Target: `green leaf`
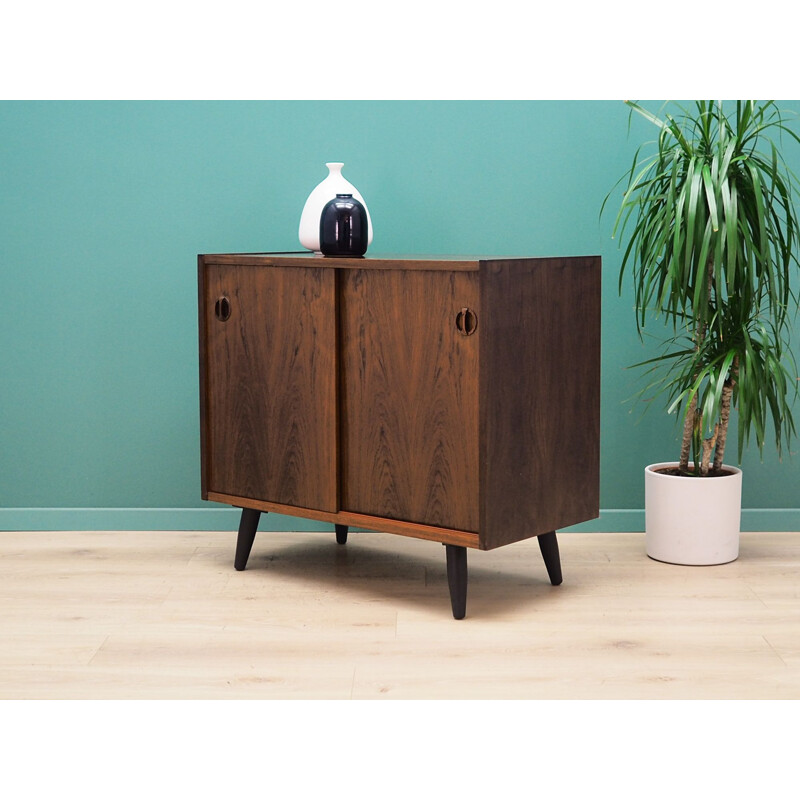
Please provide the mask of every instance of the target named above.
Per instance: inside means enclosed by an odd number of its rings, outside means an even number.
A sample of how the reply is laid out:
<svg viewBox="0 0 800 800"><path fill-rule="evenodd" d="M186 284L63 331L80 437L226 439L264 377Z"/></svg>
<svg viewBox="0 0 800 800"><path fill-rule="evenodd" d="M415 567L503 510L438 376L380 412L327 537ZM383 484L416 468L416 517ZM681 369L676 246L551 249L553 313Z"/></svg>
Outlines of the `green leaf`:
<svg viewBox="0 0 800 800"><path fill-rule="evenodd" d="M800 226L794 204L800 182L782 157L782 144L800 145L800 137L788 127L789 118L771 101L737 101L734 114L726 114L722 101L697 100L689 108L666 109L660 117L631 100L628 107L658 128L657 141L637 148L631 167L618 183L624 183L624 194L613 226L624 252L620 268L619 293L628 290L622 275L630 275L638 335L653 318L664 323L661 353L639 363L647 378L646 400L663 397L668 414L686 408L696 395L705 430L712 430L720 413L722 396L735 363L739 368L733 387L740 455L752 432L761 452L768 429L774 428L777 452L796 434L791 401L798 396L797 370L789 342L789 309L797 308ZM787 134L778 143L770 136Z"/></svg>
<svg viewBox="0 0 800 800"><path fill-rule="evenodd" d="M702 176L710 215L713 228L715 232L719 230L719 221L717 211L717 206L714 187L710 169L708 164L704 164L702 168Z"/></svg>

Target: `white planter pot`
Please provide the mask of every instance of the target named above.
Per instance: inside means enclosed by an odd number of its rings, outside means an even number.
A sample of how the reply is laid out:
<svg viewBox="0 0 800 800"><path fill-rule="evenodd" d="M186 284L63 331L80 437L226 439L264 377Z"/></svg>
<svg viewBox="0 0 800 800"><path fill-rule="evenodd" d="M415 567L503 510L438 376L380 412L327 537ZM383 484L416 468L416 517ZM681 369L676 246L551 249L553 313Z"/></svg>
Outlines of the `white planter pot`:
<svg viewBox="0 0 800 800"><path fill-rule="evenodd" d="M368 229L368 246L372 243L373 235L372 223L368 209L363 197L353 185L341 175L343 162L327 162L329 172L328 176L314 188L307 199L302 212L299 227L299 240L304 247L315 252L320 252L320 221L322 210L328 202L336 197L337 193L349 193L364 206L367 215Z"/></svg>
<svg viewBox="0 0 800 800"><path fill-rule="evenodd" d="M742 471L724 464L724 469L732 474L717 477L703 478L684 477L660 474L659 469L677 466L676 462L648 465L645 472L646 554L655 560L682 565L711 565L728 563L738 558L741 511Z"/></svg>

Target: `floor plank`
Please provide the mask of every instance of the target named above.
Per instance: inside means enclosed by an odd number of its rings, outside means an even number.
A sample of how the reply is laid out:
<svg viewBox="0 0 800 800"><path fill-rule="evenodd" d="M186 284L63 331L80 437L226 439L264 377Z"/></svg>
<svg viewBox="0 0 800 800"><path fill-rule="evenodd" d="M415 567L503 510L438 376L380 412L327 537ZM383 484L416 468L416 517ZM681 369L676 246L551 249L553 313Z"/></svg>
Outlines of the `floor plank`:
<svg viewBox="0 0 800 800"><path fill-rule="evenodd" d="M488 552L470 551L467 618L458 622L451 616L443 548L436 543L375 533L352 533L346 546L336 545L333 533L259 533L246 571L233 570L234 532L79 532L0 532L0 699L170 698L339 699L800 699L800 533L744 533L739 560L729 565L702 568L667 565L646 558L642 534L562 534L559 538L565 583L551 587L535 540Z"/></svg>

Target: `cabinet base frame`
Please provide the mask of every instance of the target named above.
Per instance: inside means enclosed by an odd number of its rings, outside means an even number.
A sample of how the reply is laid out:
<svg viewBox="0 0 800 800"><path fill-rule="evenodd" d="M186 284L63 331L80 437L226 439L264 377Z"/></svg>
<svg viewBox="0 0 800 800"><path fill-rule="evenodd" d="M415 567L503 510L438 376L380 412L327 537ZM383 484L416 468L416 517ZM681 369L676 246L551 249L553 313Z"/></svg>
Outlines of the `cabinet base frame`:
<svg viewBox="0 0 800 800"><path fill-rule="evenodd" d="M210 491L202 499L239 507L316 520L330 523L407 536L478 549L481 549L478 533L436 527L345 511L331 512L309 509L240 497Z"/></svg>

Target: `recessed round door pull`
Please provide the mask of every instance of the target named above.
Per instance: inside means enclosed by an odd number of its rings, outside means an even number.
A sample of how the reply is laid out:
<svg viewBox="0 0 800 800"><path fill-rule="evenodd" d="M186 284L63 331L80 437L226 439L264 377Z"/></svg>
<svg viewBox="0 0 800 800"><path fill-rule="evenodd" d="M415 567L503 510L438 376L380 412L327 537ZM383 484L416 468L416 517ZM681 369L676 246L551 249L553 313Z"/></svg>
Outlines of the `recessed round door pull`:
<svg viewBox="0 0 800 800"><path fill-rule="evenodd" d="M231 314L231 306L230 301L227 297L223 295L216 300L215 307L215 315L218 320L223 322L228 320Z"/></svg>
<svg viewBox="0 0 800 800"><path fill-rule="evenodd" d="M459 333L465 336L473 335L477 327L477 315L472 309L465 307L456 314L456 326Z"/></svg>

